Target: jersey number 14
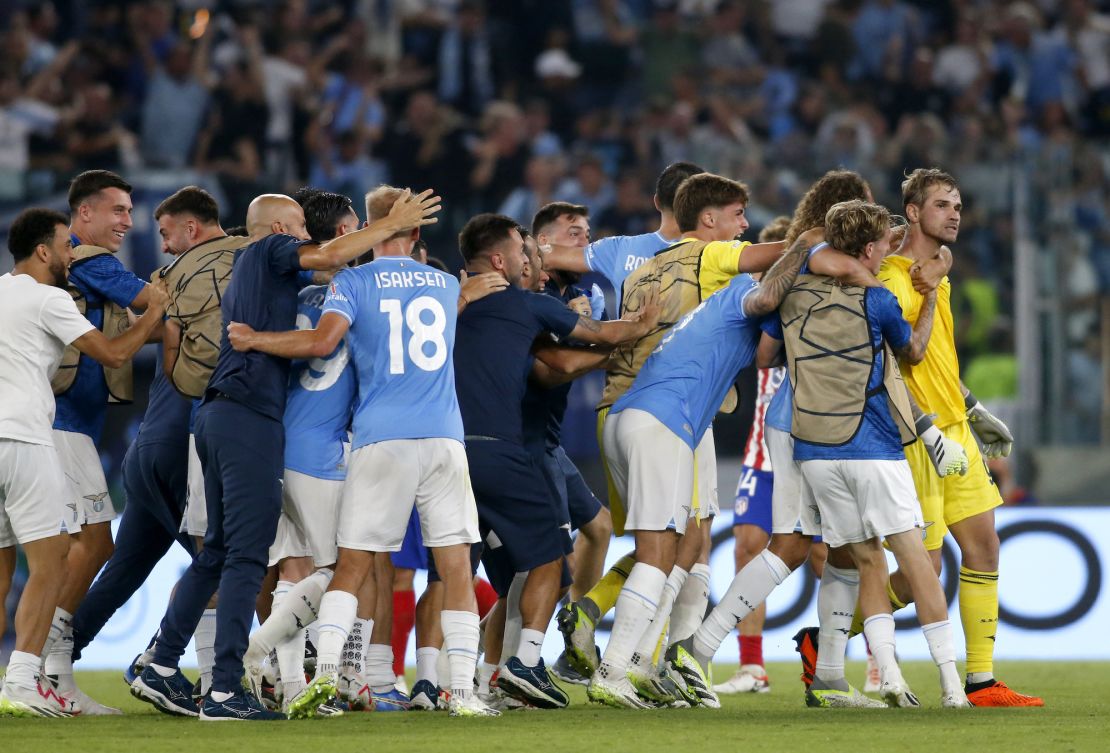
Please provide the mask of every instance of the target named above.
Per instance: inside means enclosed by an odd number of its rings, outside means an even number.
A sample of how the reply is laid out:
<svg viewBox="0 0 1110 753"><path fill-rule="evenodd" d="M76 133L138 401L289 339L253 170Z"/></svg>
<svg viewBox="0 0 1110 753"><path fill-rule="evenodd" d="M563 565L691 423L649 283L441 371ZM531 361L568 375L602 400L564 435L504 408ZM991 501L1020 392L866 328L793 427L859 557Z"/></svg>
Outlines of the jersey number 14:
<svg viewBox="0 0 1110 753"><path fill-rule="evenodd" d="M446 362L448 350L444 335L447 322L447 318L441 302L429 296L419 296L411 301L402 311L402 302L396 299L381 299L379 312L387 314L389 322L389 348L390 374L397 375L405 373L405 354L406 350L410 361L419 369L430 372L440 369ZM403 331L406 327L411 334L406 349L403 341ZM430 315L431 322L424 322L425 315ZM430 346L430 353L426 351L426 346Z"/></svg>

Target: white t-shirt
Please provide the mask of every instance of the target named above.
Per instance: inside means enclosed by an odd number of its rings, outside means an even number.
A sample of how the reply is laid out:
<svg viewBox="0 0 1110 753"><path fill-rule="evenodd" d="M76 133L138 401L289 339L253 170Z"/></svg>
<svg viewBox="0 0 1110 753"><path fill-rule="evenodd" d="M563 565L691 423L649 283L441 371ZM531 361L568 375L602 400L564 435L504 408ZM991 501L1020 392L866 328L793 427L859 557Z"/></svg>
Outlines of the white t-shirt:
<svg viewBox="0 0 1110 753"><path fill-rule="evenodd" d="M51 429L55 413L55 400L50 384L50 378L59 366L65 347L94 327L78 310L71 296L65 290L38 282L29 275L8 273L0 276L0 437L36 444L53 446Z"/></svg>

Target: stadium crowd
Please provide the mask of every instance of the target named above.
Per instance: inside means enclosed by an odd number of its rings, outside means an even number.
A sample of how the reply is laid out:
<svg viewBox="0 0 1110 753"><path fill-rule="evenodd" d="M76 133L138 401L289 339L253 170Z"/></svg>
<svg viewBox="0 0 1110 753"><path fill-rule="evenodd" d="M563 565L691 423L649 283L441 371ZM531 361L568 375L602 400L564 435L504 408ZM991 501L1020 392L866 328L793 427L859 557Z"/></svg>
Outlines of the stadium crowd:
<svg viewBox="0 0 1110 753"><path fill-rule="evenodd" d="M557 709L568 703L538 653L554 614L567 645L553 675L589 686L590 700L623 708L719 704L716 693L767 689L760 661L714 689L706 668L724 637L813 552L822 583L821 626L798 634L809 706L920 706L896 665L892 611L914 601L941 681L941 706L1041 706L993 677L999 547L992 510L1002 502L985 463L1009 455L1015 438L961 381L960 357L997 386L1012 300L1013 197L1027 177L1054 199L1032 219L1107 234L1099 135L1105 135L1107 26L1087 3L993 4L655 2L461 3L338 6L140 3L34 7L11 15L3 78L4 201L22 208L67 186L70 215L29 208L13 222L7 241L17 268L5 277L6 371L34 397L31 409L8 401L1 416L5 551L23 544L31 564L0 712L46 716L116 714L77 688L72 664L175 540L193 556L156 635L127 671L132 694L167 713L213 720L329 716L351 709L449 708L453 716L490 716L523 705ZM755 363L762 371L746 469L776 474L775 492L761 492L769 521L734 520L766 534L707 617L708 524L717 513L712 419L736 405L735 375ZM96 449L107 399L130 400L128 362L149 337L163 344L147 414L123 466L128 505L113 545L111 504ZM559 445L567 381L599 367L608 372L597 424L610 483L608 507L594 498ZM214 191L185 186L152 213L171 262L144 282L113 257L131 228L132 185L119 174L206 175ZM439 577L408 612L417 629L418 682L409 695L398 688L392 620L393 568L427 567ZM967 671L961 680L946 606L934 572L946 529L958 543ZM845 681L844 645L861 632L874 655L876 701ZM1074 300L1103 294L1075 271L1109 266L1099 243L1073 250ZM610 530L634 532L637 549L601 574ZM176 666L194 637L202 674L196 688ZM593 628L613 608L616 622L604 654L594 645ZM577 283L587 270L604 276L619 303ZM40 495L61 497L73 485L72 519L64 509L29 504ZM871 360L802 357L807 347L827 355L867 349ZM396 562L420 532L421 564ZM880 539L885 538L900 567L888 580ZM1084 343L1098 319L1068 323ZM493 586L483 583L470 577L480 555ZM456 260L465 265L459 281L435 254ZM801 337L797 321L825 322Z"/></svg>

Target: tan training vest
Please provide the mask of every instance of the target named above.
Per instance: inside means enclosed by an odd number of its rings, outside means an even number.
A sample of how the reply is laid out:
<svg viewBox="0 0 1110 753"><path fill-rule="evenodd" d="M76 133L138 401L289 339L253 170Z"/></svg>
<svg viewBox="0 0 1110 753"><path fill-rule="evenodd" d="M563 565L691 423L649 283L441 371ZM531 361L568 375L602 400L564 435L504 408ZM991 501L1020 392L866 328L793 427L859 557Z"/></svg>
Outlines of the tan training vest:
<svg viewBox="0 0 1110 753"><path fill-rule="evenodd" d="M873 348L866 309L865 288L839 285L831 277L808 275L799 276L780 307L790 377L794 391L792 435L797 439L819 445L838 446L851 441L859 430L868 397L881 391L886 392L890 413L898 427L903 446L917 439L908 394L893 354L885 341L882 348ZM869 394L867 385L874 362L881 353L884 357L884 382Z"/></svg>
<svg viewBox="0 0 1110 753"><path fill-rule="evenodd" d="M229 283L236 252L251 242L250 238L241 236L224 236L200 244L187 251L165 267L155 272L153 276L166 279L170 300L165 316L181 327L180 349L170 379L175 388L189 398L201 398L218 359L222 334L221 301Z"/></svg>
<svg viewBox="0 0 1110 753"><path fill-rule="evenodd" d="M700 280L701 256L707 241L693 241L677 244L662 251L630 274L623 283L621 313L634 313L638 311L646 294L652 285L658 283L662 312L656 328L638 340L618 347L611 356L602 397L598 405L598 411L610 407L629 389L641 368L667 331L702 302ZM737 405L736 388L730 388L721 407L721 412L731 413Z"/></svg>
<svg viewBox="0 0 1110 753"><path fill-rule="evenodd" d="M108 402L118 404L132 403L134 390L132 361L130 359L119 368L103 367L108 393ZM62 395L71 388L76 378L81 354L77 347L71 344L64 349L60 365L51 379L52 392L56 395ZM130 326L127 311L106 298L103 303L102 333L110 339L122 334ZM95 257L113 253L105 248L82 244L73 249L74 259L70 268ZM81 314L86 315L88 308L87 299L74 285L70 284L66 287Z"/></svg>

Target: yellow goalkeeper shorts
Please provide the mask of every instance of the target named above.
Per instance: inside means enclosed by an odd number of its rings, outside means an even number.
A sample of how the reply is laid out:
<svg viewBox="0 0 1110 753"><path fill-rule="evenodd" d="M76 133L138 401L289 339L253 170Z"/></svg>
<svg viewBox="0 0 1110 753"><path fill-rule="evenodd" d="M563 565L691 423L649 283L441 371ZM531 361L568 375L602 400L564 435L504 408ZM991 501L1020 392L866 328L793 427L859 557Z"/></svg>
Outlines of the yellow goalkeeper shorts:
<svg viewBox="0 0 1110 753"><path fill-rule="evenodd" d="M926 526L925 546L927 550L940 549L949 526L976 515L993 509L1004 503L990 475L968 422L965 420L942 429L944 436L963 445L968 457L969 467L966 476L952 475L942 478L937 475L923 442L918 440L905 448Z"/></svg>

